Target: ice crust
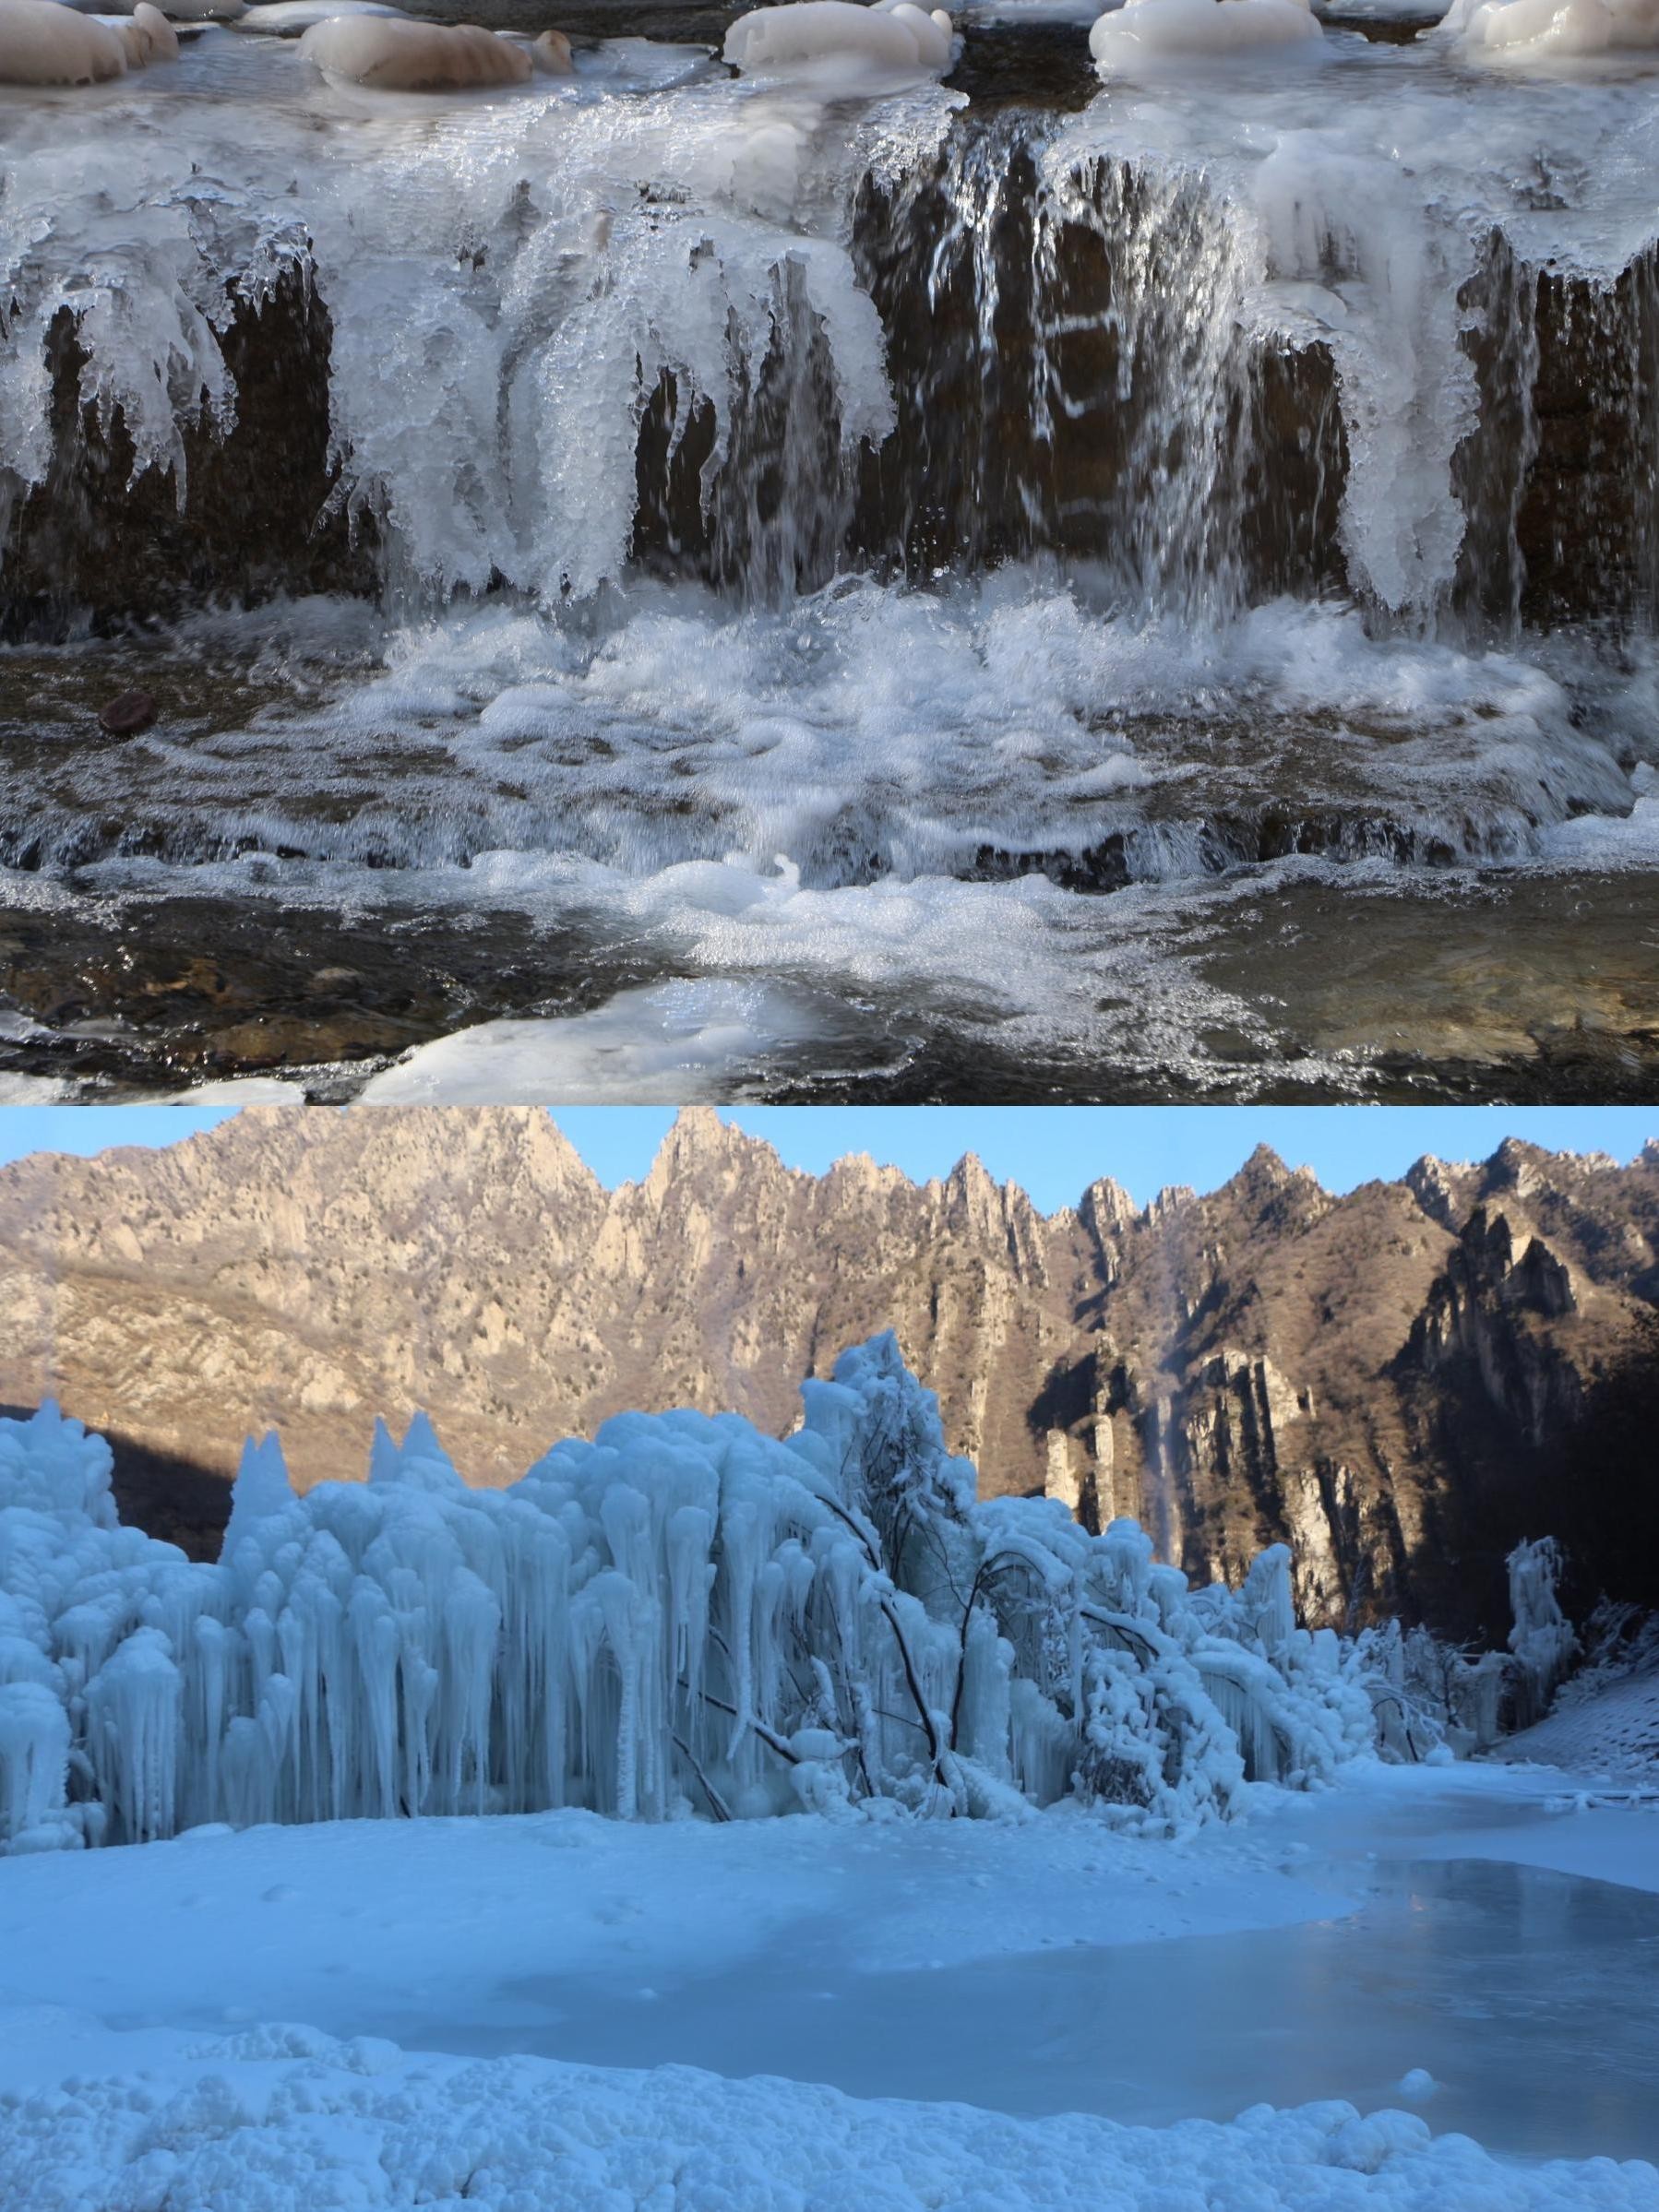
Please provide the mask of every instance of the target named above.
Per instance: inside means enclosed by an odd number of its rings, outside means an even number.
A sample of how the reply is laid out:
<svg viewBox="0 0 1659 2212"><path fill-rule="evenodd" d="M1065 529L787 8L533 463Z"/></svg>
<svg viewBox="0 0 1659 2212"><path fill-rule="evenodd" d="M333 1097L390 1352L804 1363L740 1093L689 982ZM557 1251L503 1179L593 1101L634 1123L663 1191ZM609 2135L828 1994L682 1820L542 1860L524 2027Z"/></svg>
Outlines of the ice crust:
<svg viewBox="0 0 1659 2212"><path fill-rule="evenodd" d="M16 1851L161 1837L192 1825L585 1806L623 1819L748 1815L885 1801L918 1814L1007 1814L1077 1794L1129 1823L1173 1830L1233 1811L1247 1778L1307 1786L1374 1745L1372 1683L1352 1647L1294 1625L1285 1547L1266 1552L1240 1589L1190 1592L1132 1521L1091 1538L1056 1500L974 1502L973 1469L945 1454L935 1405L885 1337L841 1357L833 1381L805 1384L803 1427L780 1443L736 1417L618 1415L591 1442L561 1443L508 1491L469 1492L422 1417L400 1445L378 1431L366 1483L326 1483L295 1499L273 1438L247 1447L220 1564L204 1566L113 1520L108 1447L52 1409L0 1427L0 1844Z"/></svg>

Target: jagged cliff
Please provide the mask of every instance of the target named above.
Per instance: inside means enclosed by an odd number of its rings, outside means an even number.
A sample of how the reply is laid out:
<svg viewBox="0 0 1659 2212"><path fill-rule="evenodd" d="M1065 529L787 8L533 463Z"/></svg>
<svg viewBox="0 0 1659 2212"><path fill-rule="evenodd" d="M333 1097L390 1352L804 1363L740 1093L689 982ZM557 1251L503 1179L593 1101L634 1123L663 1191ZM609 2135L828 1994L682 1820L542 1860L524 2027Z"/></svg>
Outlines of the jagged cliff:
<svg viewBox="0 0 1659 2212"><path fill-rule="evenodd" d="M1293 1541L1304 1606L1327 1620L1396 1606L1462 1626L1495 1625L1506 1473L1575 1417L1590 1378L1618 1356L1659 1293L1659 1145L1629 1167L1508 1143L1484 1166L1422 1161L1404 1178L1334 1197L1263 1149L1212 1195L1169 1189L1143 1210L1108 1180L1052 1218L971 1159L925 1186L856 1158L815 1179L702 1109L682 1114L645 1181L608 1195L540 1111L256 1110L165 1151L28 1159L0 1172L0 1400L30 1405L47 1393L120 1438L128 1515L209 1551L243 1433L276 1423L300 1482L362 1471L373 1416L425 1407L474 1480L510 1480L545 1443L628 1406L734 1408L776 1429L793 1421L797 1379L884 1325L941 1398L950 1444L976 1458L987 1491L1051 1490L1090 1521L1133 1511L1195 1577L1235 1573L1265 1540Z"/></svg>

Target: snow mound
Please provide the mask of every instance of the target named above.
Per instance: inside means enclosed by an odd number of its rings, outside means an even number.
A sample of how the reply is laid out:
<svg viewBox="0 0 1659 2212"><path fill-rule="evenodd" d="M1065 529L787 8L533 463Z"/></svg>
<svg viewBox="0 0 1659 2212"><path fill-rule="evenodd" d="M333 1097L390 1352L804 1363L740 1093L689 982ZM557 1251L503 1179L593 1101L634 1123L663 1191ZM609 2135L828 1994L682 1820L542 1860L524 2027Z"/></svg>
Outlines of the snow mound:
<svg viewBox="0 0 1659 2212"><path fill-rule="evenodd" d="M1462 2135L1434 2139L1421 2117L1396 2110L1366 2115L1335 2099L1284 2111L1258 2105L1229 2124L1196 2121L1156 2130L1077 2114L1025 2122L966 2106L857 2100L831 2088L765 2077L734 2081L679 2065L638 2074L519 2058L481 2062L409 2057L380 2042L341 2043L298 2027L256 2029L141 2075L68 2081L47 2095L0 2099L0 2201L35 2212L80 2212L115 2205L176 2212L387 2212L392 2207L467 2206L468 2211L731 2212L737 2206L812 2212L1659 2212L1659 2172L1641 2161L1500 2163Z"/></svg>
<svg viewBox="0 0 1659 2212"><path fill-rule="evenodd" d="M760 8L739 18L726 31L724 59L746 74L787 75L861 68L883 74L939 73L951 65L953 39L952 18L941 8L927 12L909 0L877 0L869 6L853 0L791 0L791 4Z"/></svg>
<svg viewBox="0 0 1659 2212"><path fill-rule="evenodd" d="M1125 0L1125 5L1100 17L1092 29L1089 46L1102 76L1127 75L1174 61L1313 44L1322 40L1323 30L1306 0Z"/></svg>
<svg viewBox="0 0 1659 2212"><path fill-rule="evenodd" d="M1247 1778L1307 1786L1374 1744L1371 1697L1336 1636L1295 1626L1286 1548L1264 1552L1241 1588L1191 1591L1131 1520L1092 1536L1054 1499L976 1501L973 1469L946 1453L935 1399L908 1373L890 1335L842 1355L832 1381L806 1383L802 1428L780 1442L734 1416L622 1414L589 1441L562 1442L507 1491L469 1491L422 1416L400 1445L377 1431L366 1483L329 1482L294 1497L274 1436L245 1453L221 1563L202 1565L112 1518L107 1446L48 1408L26 1423L0 1421L0 1687L21 1685L0 1729L0 1850L159 1837L198 1825L586 1807L622 1819L842 1811L878 1799L918 1814L1006 1814L1077 1795L1123 1825L1171 1831L1233 1812Z"/></svg>
<svg viewBox="0 0 1659 2212"><path fill-rule="evenodd" d="M1520 63L1594 57L1617 52L1659 52L1659 0L1454 0L1441 26L1468 54L1490 60Z"/></svg>
<svg viewBox="0 0 1659 2212"><path fill-rule="evenodd" d="M358 15L328 18L305 30L300 41L300 52L328 76L376 89L421 92L500 86L528 81L534 67L528 49L473 25L445 26L401 18Z"/></svg>

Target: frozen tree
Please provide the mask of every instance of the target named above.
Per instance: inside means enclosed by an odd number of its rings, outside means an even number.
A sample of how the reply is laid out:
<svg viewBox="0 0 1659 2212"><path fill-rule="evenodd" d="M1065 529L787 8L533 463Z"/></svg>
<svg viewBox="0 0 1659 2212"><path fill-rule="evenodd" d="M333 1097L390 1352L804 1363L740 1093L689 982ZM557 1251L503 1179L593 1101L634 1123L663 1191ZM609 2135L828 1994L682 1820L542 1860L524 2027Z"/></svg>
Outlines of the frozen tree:
<svg viewBox="0 0 1659 2212"><path fill-rule="evenodd" d="M976 1499L973 1468L946 1452L937 1409L886 1335L842 1355L832 1380L806 1383L802 1426L781 1442L735 1416L621 1414L590 1441L561 1442L508 1490L469 1491L422 1416L400 1445L377 1429L366 1482L326 1482L296 1497L273 1436L245 1452L220 1563L199 1565L115 1518L107 1445L48 1407L28 1422L0 1422L0 1849L147 1839L195 1824L515 1811L577 1803L622 1818L734 1817L883 1800L924 1816L1008 1814L1077 1794L1116 1821L1173 1828L1232 1812L1251 1779L1306 1786L1373 1744L1372 1701L1339 1638L1296 1626L1284 1547L1264 1552L1240 1588L1191 1591L1132 1520L1091 1536L1055 1500Z"/></svg>

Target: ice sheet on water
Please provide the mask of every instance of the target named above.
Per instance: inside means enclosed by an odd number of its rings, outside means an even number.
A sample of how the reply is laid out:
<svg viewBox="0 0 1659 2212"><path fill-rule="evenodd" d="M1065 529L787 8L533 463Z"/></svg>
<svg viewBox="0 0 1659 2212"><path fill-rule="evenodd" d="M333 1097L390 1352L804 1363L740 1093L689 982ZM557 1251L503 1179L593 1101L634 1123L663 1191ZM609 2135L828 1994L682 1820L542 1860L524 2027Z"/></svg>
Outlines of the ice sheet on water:
<svg viewBox="0 0 1659 2212"><path fill-rule="evenodd" d="M539 1019L502 1020L461 1030L419 1049L364 1085L360 1101L372 1104L562 1102L684 1105L698 1099L725 1101L761 1070L785 1070L796 1057L818 1079L830 1073L838 1045L860 1041L857 1013L829 995L768 981L710 978L674 981L622 992L591 1013Z"/></svg>

